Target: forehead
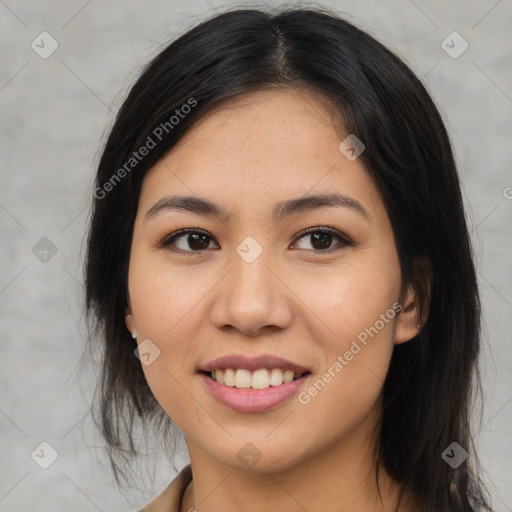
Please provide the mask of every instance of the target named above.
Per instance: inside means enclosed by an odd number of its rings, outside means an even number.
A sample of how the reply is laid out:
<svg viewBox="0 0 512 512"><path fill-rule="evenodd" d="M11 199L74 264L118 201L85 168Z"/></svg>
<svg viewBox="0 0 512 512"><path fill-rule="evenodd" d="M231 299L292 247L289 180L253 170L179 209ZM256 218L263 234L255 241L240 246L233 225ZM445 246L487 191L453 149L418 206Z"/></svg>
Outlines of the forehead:
<svg viewBox="0 0 512 512"><path fill-rule="evenodd" d="M140 200L149 208L165 194L178 193L207 197L222 204L228 204L238 211L250 209L255 212L267 207L267 201L274 203L290 198L317 193L328 194L334 191L355 198L369 210L373 210L378 193L371 179L358 159L350 161L337 148L346 135L339 129L340 121L325 98L310 91L291 89L252 92L225 102L210 112L193 126L172 149L146 174Z"/></svg>

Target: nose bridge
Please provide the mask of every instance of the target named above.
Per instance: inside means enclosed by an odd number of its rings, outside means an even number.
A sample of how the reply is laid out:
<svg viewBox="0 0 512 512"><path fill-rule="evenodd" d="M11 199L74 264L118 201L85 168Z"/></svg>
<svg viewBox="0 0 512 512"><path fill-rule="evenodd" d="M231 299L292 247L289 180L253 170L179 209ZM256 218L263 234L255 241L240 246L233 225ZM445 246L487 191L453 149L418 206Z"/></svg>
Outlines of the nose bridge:
<svg viewBox="0 0 512 512"><path fill-rule="evenodd" d="M249 305L243 307L261 308L269 307L269 303L273 301L273 285L272 280L273 276L270 270L272 263L271 258L269 258L271 252L268 248L264 249L253 237L248 237L238 245L235 252L232 256L232 263L233 267L230 285L230 294L233 299L242 304L246 303Z"/></svg>

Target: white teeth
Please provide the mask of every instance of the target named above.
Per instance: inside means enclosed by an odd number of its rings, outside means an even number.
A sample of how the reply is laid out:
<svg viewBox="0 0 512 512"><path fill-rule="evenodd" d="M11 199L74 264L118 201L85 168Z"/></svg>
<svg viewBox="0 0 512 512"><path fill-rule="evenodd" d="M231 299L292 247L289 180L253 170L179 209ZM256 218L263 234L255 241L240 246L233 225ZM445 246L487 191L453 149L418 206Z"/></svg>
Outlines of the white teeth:
<svg viewBox="0 0 512 512"><path fill-rule="evenodd" d="M230 387L234 387L242 389L265 389L271 386L278 386L292 381L300 377L302 374L290 370L284 371L277 368L270 369L262 368L252 372L246 369L235 369L229 368L224 370L218 369L210 373L211 377L220 383Z"/></svg>
<svg viewBox="0 0 512 512"><path fill-rule="evenodd" d="M239 369L236 371L235 382L235 387L240 388L250 388L252 379L251 378L251 373L249 370L243 369Z"/></svg>
<svg viewBox="0 0 512 512"><path fill-rule="evenodd" d="M283 377L283 381L286 383L290 382L293 380L294 376L294 372L292 371L285 371Z"/></svg>
<svg viewBox="0 0 512 512"><path fill-rule="evenodd" d="M268 371L265 369L260 369L253 372L252 376L252 380L251 387L254 389L265 389L269 387L270 383Z"/></svg>
<svg viewBox="0 0 512 512"><path fill-rule="evenodd" d="M235 378L236 372L232 369L226 369L224 372L224 385L231 387L235 387Z"/></svg>
<svg viewBox="0 0 512 512"><path fill-rule="evenodd" d="M270 377L270 385L275 386L281 385L283 382L283 373L281 370L273 368L271 372Z"/></svg>

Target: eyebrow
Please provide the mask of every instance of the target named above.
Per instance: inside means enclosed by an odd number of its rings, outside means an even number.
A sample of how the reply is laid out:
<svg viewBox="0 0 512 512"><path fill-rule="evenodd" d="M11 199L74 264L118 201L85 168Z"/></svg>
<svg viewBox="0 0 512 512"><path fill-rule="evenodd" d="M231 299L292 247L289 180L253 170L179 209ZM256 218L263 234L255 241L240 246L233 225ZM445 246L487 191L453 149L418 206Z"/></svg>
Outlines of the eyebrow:
<svg viewBox="0 0 512 512"><path fill-rule="evenodd" d="M277 222L288 216L304 212L323 207L342 207L350 209L360 215L370 224L370 218L368 213L358 201L354 199L336 192L333 193L313 195L305 196L279 202L274 205L272 212L273 219ZM145 222L159 213L178 209L191 212L200 215L213 217L216 216L226 221L231 218L231 214L220 206L206 199L192 196L173 195L164 197L152 206L145 215Z"/></svg>

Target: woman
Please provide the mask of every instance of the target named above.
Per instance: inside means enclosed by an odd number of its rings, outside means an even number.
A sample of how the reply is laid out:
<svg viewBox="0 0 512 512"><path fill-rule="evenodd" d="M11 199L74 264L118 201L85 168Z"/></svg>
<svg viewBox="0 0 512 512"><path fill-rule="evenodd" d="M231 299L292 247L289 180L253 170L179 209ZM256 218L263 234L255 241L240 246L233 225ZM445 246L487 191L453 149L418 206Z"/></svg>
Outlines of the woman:
<svg viewBox="0 0 512 512"><path fill-rule="evenodd" d="M472 390L478 382L480 307L475 269L458 178L448 136L438 112L422 84L401 60L367 34L328 11L293 9L275 13L243 9L221 14L193 28L163 50L145 69L120 109L100 161L96 180L86 266L87 312L103 346L102 374L98 387L101 410L100 424L118 483L138 450L133 437L138 419L151 439L167 441L174 425L184 434L191 462L143 511L231 510L336 511L490 511L478 473L469 425Z"/></svg>

